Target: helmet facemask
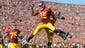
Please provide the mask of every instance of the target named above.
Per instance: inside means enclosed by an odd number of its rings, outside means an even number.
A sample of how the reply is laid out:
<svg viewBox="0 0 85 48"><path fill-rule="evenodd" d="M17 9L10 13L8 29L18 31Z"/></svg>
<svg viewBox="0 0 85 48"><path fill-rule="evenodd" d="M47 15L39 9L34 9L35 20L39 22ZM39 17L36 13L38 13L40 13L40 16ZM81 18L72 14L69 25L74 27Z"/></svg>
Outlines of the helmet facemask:
<svg viewBox="0 0 85 48"><path fill-rule="evenodd" d="M41 11L45 9L45 4L41 2L40 4L39 2L39 8Z"/></svg>

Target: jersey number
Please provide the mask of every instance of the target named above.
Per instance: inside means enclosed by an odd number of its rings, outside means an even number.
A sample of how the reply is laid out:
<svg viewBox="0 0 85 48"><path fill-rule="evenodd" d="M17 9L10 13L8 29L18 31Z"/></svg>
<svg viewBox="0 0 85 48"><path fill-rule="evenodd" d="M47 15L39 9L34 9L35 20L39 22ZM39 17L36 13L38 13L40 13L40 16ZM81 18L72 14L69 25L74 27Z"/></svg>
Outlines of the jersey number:
<svg viewBox="0 0 85 48"><path fill-rule="evenodd" d="M11 39L14 38L16 38L17 34L17 32L11 32L10 35Z"/></svg>
<svg viewBox="0 0 85 48"><path fill-rule="evenodd" d="M41 12L40 14L41 18L46 19L47 17L47 13L45 12Z"/></svg>

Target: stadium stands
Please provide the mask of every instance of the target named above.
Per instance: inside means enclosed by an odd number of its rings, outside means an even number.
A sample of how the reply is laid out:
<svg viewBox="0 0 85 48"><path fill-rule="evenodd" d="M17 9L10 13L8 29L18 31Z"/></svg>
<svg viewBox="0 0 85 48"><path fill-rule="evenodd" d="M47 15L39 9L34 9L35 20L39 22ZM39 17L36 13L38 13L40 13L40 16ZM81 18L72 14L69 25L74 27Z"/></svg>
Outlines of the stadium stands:
<svg viewBox="0 0 85 48"><path fill-rule="evenodd" d="M26 35L30 36L34 30L34 29L37 25L39 21L39 17L32 17L30 13L30 4L33 3L37 4L37 1L36 0L32 1L34 0L0 0L1 4L0 2L0 29L3 33L6 28L7 27L11 27L12 22L13 23L16 24L16 27L21 30L22 33L19 35L28 36ZM53 44L55 43L57 44L59 42L63 42L67 44L69 44L70 42L71 45L77 42L81 44L81 45L85 45L85 6L83 5L76 5L64 4L60 4L56 3L46 2L46 4L54 8L52 8L53 10L57 8L58 9L61 11L61 16L65 17L65 20L63 20L57 19L56 23L55 24L56 28L58 28L67 32L71 32L69 33L73 34L73 38L72 39L68 39L64 41L63 39L58 36L54 34L53 39ZM44 33L44 29L43 31L39 32L37 36L30 41L30 43L37 44L42 44L47 43L47 36L45 31Z"/></svg>

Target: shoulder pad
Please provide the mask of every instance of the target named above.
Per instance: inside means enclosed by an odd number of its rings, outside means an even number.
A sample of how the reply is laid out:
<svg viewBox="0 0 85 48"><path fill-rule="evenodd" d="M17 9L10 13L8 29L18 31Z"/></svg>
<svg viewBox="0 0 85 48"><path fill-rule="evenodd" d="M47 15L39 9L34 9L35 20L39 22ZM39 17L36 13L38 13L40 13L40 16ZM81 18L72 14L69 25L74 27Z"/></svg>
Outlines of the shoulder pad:
<svg viewBox="0 0 85 48"><path fill-rule="evenodd" d="M6 28L5 31L6 33L11 31L11 29L10 28Z"/></svg>

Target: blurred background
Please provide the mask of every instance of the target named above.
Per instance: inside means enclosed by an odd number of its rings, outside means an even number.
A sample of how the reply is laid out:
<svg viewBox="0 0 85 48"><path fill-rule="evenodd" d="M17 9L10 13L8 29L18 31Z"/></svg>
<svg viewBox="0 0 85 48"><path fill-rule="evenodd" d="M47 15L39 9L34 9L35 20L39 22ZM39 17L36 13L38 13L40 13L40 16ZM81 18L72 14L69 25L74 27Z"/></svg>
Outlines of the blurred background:
<svg viewBox="0 0 85 48"><path fill-rule="evenodd" d="M30 6L32 3L37 4L39 0L0 0L0 32L4 32L5 29L9 27L11 27L12 24L16 24L16 27L21 30L21 34L20 35L26 36L26 37L31 35L34 30L39 22L39 17L37 16L38 17L33 16L35 17L31 16L30 10L31 12L30 7ZM67 40L64 40L58 36L59 35L54 34L53 39L53 43L58 43L56 44L61 43L62 43L62 42L67 44L71 44L78 43L85 45L85 5L79 5L69 4L57 3L49 2L45 2L46 4L47 5L51 7L54 12L55 9L59 9L61 12L61 16L65 17L65 19L63 20L57 19L55 25L55 27L60 29L66 32L70 32L73 36L73 38L71 39L68 38ZM35 44L46 44L47 42L47 36L45 31L43 30L39 32L30 42L30 43Z"/></svg>

